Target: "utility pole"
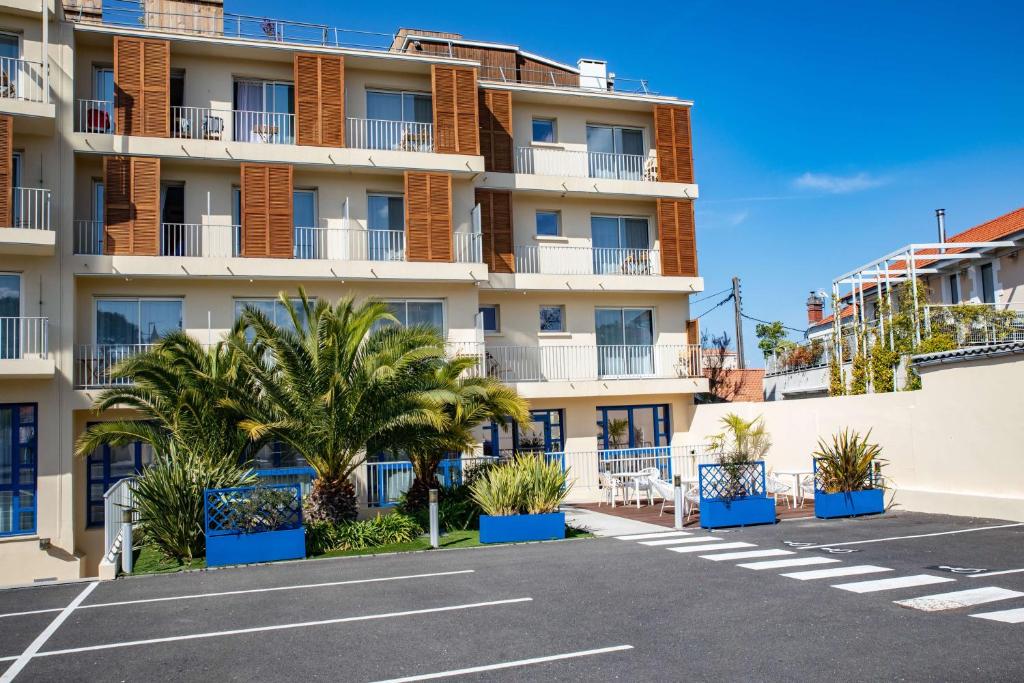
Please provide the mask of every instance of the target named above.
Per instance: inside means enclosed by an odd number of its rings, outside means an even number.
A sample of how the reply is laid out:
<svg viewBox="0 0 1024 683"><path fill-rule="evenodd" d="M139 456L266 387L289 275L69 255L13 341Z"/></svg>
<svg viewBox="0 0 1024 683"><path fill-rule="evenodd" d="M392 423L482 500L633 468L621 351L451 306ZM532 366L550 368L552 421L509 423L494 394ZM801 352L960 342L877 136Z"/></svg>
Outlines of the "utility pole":
<svg viewBox="0 0 1024 683"><path fill-rule="evenodd" d="M743 324L741 312L742 308L741 302L740 279L736 276L732 277L734 309L736 333L737 366L740 370L745 369L745 365L743 339Z"/></svg>

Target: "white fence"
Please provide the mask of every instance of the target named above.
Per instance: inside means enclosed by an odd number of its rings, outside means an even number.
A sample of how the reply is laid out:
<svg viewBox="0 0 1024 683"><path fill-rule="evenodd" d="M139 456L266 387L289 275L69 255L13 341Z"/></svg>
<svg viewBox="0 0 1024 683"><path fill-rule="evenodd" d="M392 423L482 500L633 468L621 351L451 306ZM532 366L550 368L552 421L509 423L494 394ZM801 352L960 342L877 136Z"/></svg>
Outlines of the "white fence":
<svg viewBox="0 0 1024 683"><path fill-rule="evenodd" d="M116 385L128 385L132 383L129 377L113 377L111 372L116 365L126 359L153 348L154 344L103 344L101 345L77 345L75 356L75 375L74 379L76 388L99 388Z"/></svg>
<svg viewBox="0 0 1024 683"><path fill-rule="evenodd" d="M137 520L134 510L134 497L135 477L129 477L117 481L104 494L104 563L113 565L115 575L118 556L122 556L122 565L126 573L131 573L132 567L131 528Z"/></svg>
<svg viewBox="0 0 1024 683"><path fill-rule="evenodd" d="M32 358L46 359L48 354L48 317L0 317L0 360L16 360Z"/></svg>
<svg viewBox="0 0 1024 683"><path fill-rule="evenodd" d="M40 62L6 57L0 57L0 98L40 102L44 101L44 90L43 66Z"/></svg>
<svg viewBox="0 0 1024 683"><path fill-rule="evenodd" d="M453 232L453 239L454 262L461 263L483 263L482 248L482 233Z"/></svg>
<svg viewBox="0 0 1024 683"><path fill-rule="evenodd" d="M39 188L15 187L12 190L12 223L10 227L39 230L51 230L51 190Z"/></svg>
<svg viewBox="0 0 1024 683"><path fill-rule="evenodd" d="M346 146L355 149L386 150L421 152L432 152L434 148L433 124L427 123L374 119L348 118L346 122Z"/></svg>
<svg viewBox="0 0 1024 683"><path fill-rule="evenodd" d="M561 381L625 378L686 378L702 376L700 345L560 345L531 347L517 346L486 346L484 363L486 374L508 382Z"/></svg>
<svg viewBox="0 0 1024 683"><path fill-rule="evenodd" d="M568 246L526 245L515 247L515 269L517 273L571 275L610 274L633 275L660 275L660 256L657 250L645 249L601 248Z"/></svg>
<svg viewBox="0 0 1024 683"><path fill-rule="evenodd" d="M527 147L520 147L516 149L515 172L521 174L645 181L657 181L656 163L653 157L637 155Z"/></svg>
<svg viewBox="0 0 1024 683"><path fill-rule="evenodd" d="M599 473L603 471L613 473L634 473L651 468L658 469L658 477L670 483L677 474L691 483L696 480L699 465L717 462L717 454L706 444L683 445L585 451L567 451L563 453L566 468L570 473L570 479L576 487L594 489L601 486Z"/></svg>
<svg viewBox="0 0 1024 683"><path fill-rule="evenodd" d="M104 100L78 99L76 109L75 131L86 133L111 134L116 132L113 102Z"/></svg>

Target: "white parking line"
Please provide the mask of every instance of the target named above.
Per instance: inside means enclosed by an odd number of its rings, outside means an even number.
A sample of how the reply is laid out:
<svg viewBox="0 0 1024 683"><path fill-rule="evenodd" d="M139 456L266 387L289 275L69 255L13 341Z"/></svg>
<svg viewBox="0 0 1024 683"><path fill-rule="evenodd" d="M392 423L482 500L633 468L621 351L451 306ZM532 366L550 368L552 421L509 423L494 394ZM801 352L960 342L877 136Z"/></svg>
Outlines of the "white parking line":
<svg viewBox="0 0 1024 683"><path fill-rule="evenodd" d="M971 617L1014 624L1020 623L1024 623L1024 608L1013 609L968 615Z"/></svg>
<svg viewBox="0 0 1024 683"><path fill-rule="evenodd" d="M898 605L924 611L939 611L962 608L1024 596L1024 592L1016 591L995 587L983 587L921 597L894 601Z"/></svg>
<svg viewBox="0 0 1024 683"><path fill-rule="evenodd" d="M767 549L763 550L746 551L709 555L702 555L701 558L716 561L726 561L746 559L752 559L762 557L769 557L796 554L792 551L777 549Z"/></svg>
<svg viewBox="0 0 1024 683"><path fill-rule="evenodd" d="M0 683L10 683L35 655L36 657L39 650L71 614L88 596L97 586L99 582L92 582L86 586L84 590L78 594L44 630L23 652L20 656L13 658L14 662L0 677Z"/></svg>
<svg viewBox="0 0 1024 683"><path fill-rule="evenodd" d="M532 601L531 597L518 598L414 610L347 617L313 621L281 624L257 627L155 638L132 641L126 641L40 652L32 655L36 658L130 647L153 644L211 638L283 630L392 618L514 604ZM0 683L6 683L7 679L0 679Z"/></svg>
<svg viewBox="0 0 1024 683"><path fill-rule="evenodd" d="M467 574L476 572L472 569L386 577L368 578L310 584L305 584L216 592L120 601L105 602L80 605L78 609L86 609L125 606L140 604L209 598L258 593L320 588L415 579L441 577ZM12 617L62 611L63 608L55 608L34 611L0 614L0 618Z"/></svg>
<svg viewBox="0 0 1024 683"><path fill-rule="evenodd" d="M684 544L696 543L715 542L725 540L721 537L703 536L690 538L679 538L663 539L648 541L641 541L640 545L653 546Z"/></svg>
<svg viewBox="0 0 1024 683"><path fill-rule="evenodd" d="M948 531L895 537L889 537L874 539L805 546L799 549L803 550L808 550L840 546L866 544L900 540L914 539L967 533L1024 526L1024 522L975 528Z"/></svg>
<svg viewBox="0 0 1024 683"><path fill-rule="evenodd" d="M823 564L838 563L837 559L816 556L814 557L808 557L765 561L750 563L744 563L736 566L756 570L765 570L797 566L802 566Z"/></svg>
<svg viewBox="0 0 1024 683"><path fill-rule="evenodd" d="M980 578L1024 572L1024 568L1014 569L997 571L993 571L976 574L971 574L965 575L969 578Z"/></svg>
<svg viewBox="0 0 1024 683"><path fill-rule="evenodd" d="M923 574L917 575L832 585L833 587L856 593L865 593L935 584L956 581L952 578L939 577L932 575Z"/></svg>
<svg viewBox="0 0 1024 683"><path fill-rule="evenodd" d="M432 680L470 674L518 667L575 658L634 649L630 644L615 646L527 659L433 673L384 680L376 683L404 683L416 681Z"/></svg>
<svg viewBox="0 0 1024 683"><path fill-rule="evenodd" d="M691 532L679 531L664 531L662 532L655 532L620 536L614 537L618 540L635 541L650 539L693 535Z"/></svg>
<svg viewBox="0 0 1024 683"><path fill-rule="evenodd" d="M755 544L743 542L728 542L715 544L672 547L667 548L668 550L679 553L691 553L722 550L728 549L756 547Z"/></svg>
<svg viewBox="0 0 1024 683"><path fill-rule="evenodd" d="M856 566L846 566L827 569L812 570L780 574L782 576L802 580L810 580L832 578L836 578L846 576L894 571L891 569L877 566L867 565L858 565Z"/></svg>

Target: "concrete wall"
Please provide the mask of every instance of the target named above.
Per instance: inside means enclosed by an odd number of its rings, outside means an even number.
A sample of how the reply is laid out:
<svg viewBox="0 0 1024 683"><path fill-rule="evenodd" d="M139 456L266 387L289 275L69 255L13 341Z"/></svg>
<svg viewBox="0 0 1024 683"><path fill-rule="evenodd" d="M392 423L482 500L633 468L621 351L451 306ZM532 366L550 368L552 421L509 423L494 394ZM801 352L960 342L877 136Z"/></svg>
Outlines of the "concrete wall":
<svg viewBox="0 0 1024 683"><path fill-rule="evenodd" d="M749 420L763 414L773 445L767 459L769 469L808 468L819 437L830 440L830 435L846 427L865 432L872 429L871 439L881 445L888 463L885 472L896 490L895 502L908 510L1024 521L1024 401L1019 390L1024 384L1024 360L1021 355L922 368L923 387L921 391L750 404L695 405L689 435L697 440L720 431L719 419L727 413L736 413Z"/></svg>

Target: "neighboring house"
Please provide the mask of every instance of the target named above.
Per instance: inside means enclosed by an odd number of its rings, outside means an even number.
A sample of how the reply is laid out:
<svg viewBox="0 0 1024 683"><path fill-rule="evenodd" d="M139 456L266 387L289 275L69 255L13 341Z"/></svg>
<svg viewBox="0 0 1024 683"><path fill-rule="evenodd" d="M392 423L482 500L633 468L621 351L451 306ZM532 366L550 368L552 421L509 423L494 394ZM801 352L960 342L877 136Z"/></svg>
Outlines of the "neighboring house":
<svg viewBox="0 0 1024 683"><path fill-rule="evenodd" d="M496 454L527 447L574 454L573 476L596 475L599 454L613 447L664 448L686 440L694 395L708 390L688 297L704 289L697 268L689 101L650 92L646 83L618 79L597 59L567 65L512 46L464 39L461 35L403 29L374 48L366 34L233 14L218 0L67 0L63 3L0 2L0 472L0 569L4 583L95 575L104 549L104 491L147 464L151 454L139 445L102 449L85 460L72 457L74 439L98 416L91 407L116 362L180 328L206 342L229 330L243 306L255 304L283 322L275 296L303 285L312 297L335 299L345 294L386 299L401 323L430 323L444 335L452 353L480 356L482 370L510 384L532 403L530 428L480 430L481 450ZM268 448L260 462L270 466L293 464L285 448ZM635 428L613 443L607 426L625 422Z"/></svg>
<svg viewBox="0 0 1024 683"><path fill-rule="evenodd" d="M733 370L738 368L737 352L727 350L722 352L712 349L705 348L703 351L703 367L705 371L711 368L720 367L726 370Z"/></svg>

